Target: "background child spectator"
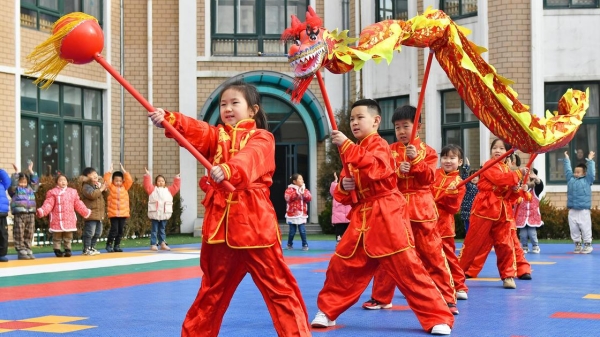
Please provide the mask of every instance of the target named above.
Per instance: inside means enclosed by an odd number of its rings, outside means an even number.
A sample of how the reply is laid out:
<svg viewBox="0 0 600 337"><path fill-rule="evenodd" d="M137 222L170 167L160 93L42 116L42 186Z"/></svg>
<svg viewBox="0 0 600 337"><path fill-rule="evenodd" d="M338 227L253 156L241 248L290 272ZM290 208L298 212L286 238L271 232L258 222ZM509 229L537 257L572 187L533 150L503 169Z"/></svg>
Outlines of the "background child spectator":
<svg viewBox="0 0 600 337"><path fill-rule="evenodd" d="M332 203L332 224L334 228L336 237L336 242L340 241L348 226L350 221L347 217L351 209L351 205L344 205L339 202L334 198L333 197ZM338 185L338 178L336 172L334 172L334 176L335 180L331 183L330 188L330 193L332 197L334 196L334 193Z"/></svg>
<svg viewBox="0 0 600 337"><path fill-rule="evenodd" d="M470 223L470 215L473 202L478 192L477 184L479 180L479 176L476 176L467 183L465 184L466 190L465 195L462 201L460 211L461 215L461 219L463 222L465 230L465 234L468 231ZM469 170L467 169L462 172L461 178L464 180L469 176L477 174L477 170ZM470 167L467 164L466 167Z"/></svg>
<svg viewBox="0 0 600 337"><path fill-rule="evenodd" d="M529 251L528 246L528 240L531 240L532 246L532 253L540 254L540 249L537 234L537 228L543 225L539 208L540 196L544 188L543 182L537 175L538 170L532 167L532 172L530 172L529 178L526 184L527 188L527 191L531 193L531 200L524 199L517 207L515 214L516 216L516 226L519 230L520 243L525 254Z"/></svg>
<svg viewBox="0 0 600 337"><path fill-rule="evenodd" d="M302 250L307 252L308 248L305 226L308 218L307 209L307 203L310 202L312 197L310 191L306 189L302 175L295 173L290 177L291 183L286 190L284 196L287 204L285 217L286 221L289 226L287 249L293 249L293 241L296 231L296 227L299 230L302 242Z"/></svg>
<svg viewBox="0 0 600 337"><path fill-rule="evenodd" d="M79 196L77 190L67 186L68 182L66 177L59 174L56 178L56 187L49 190L46 194L46 198L42 206L36 210L39 218L49 215L49 230L52 234L54 252L57 257L69 257L72 255L71 248L71 243L73 236L73 232L77 231L77 220L75 211L85 218L87 218L92 214L92 210L88 209ZM61 243L64 244L65 251L61 251Z"/></svg>
<svg viewBox="0 0 600 337"><path fill-rule="evenodd" d="M565 175L567 182L567 207L569 210L568 220L570 229L571 237L575 245L574 253L590 254L593 250L592 243L592 227L590 210L592 201L591 186L593 184L595 175L595 164L593 160L595 153L590 151L585 164L579 164L572 171L568 152L565 150L565 158L563 162Z"/></svg>
<svg viewBox="0 0 600 337"><path fill-rule="evenodd" d="M180 174L176 175L172 185L166 188L166 179L161 175L157 175L153 186L149 172L146 168L143 182L144 188L149 196L148 207L148 216L151 220L152 224L151 229L150 248L154 251L158 251L160 245L160 250L170 250L166 242L166 227L167 221L172 216L173 210L173 196L180 190Z"/></svg>
<svg viewBox="0 0 600 337"><path fill-rule="evenodd" d="M128 191L133 184L133 180L130 174L126 172L122 164L120 164L121 170L113 172L113 164L111 164L109 171L104 174L104 180L108 191L107 204L108 217L110 221L111 225L107 241L106 248L106 252L122 252L120 245L126 223L126 219L130 217L129 195Z"/></svg>
<svg viewBox="0 0 600 337"><path fill-rule="evenodd" d="M83 201L88 208L92 211L91 215L87 217L84 223L83 238L83 255L91 256L101 254L95 247L98 240L102 233L102 223L105 213L105 202L103 193L106 189L106 184L100 181L97 173L95 169L91 167L86 167L83 172L83 185L82 187Z"/></svg>
<svg viewBox="0 0 600 337"><path fill-rule="evenodd" d="M18 254L18 260L24 260L35 259L31 249L35 227L35 220L36 204L35 193L38 187L38 176L33 170L33 162L28 161L28 168L26 172L18 172L18 168L13 164L15 171L12 177L12 183L8 192L11 197L11 211L14 217L13 234L15 248Z"/></svg>
<svg viewBox="0 0 600 337"><path fill-rule="evenodd" d="M10 177L6 171L0 168L0 262L9 262L6 256L8 252L8 227L7 218L9 210L9 200L7 196L6 191L10 188L11 184Z"/></svg>

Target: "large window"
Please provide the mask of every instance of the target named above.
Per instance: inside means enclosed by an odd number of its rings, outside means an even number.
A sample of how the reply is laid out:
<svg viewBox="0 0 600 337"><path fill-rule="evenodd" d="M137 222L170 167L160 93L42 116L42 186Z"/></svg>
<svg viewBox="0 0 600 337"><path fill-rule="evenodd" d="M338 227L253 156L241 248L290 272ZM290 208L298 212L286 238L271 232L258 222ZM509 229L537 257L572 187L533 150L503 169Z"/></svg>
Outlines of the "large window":
<svg viewBox="0 0 600 337"><path fill-rule="evenodd" d="M547 179L548 183L561 184L566 184L563 162L564 156L564 152L568 151L571 163L573 167L581 163L586 163L585 159L591 151L597 152L600 139L598 132L600 124L600 82L574 82L569 83L545 83L545 110L556 111L559 100L569 88L585 91L588 87L590 91L589 96L590 104L583 121L571 142L564 147L547 153L546 157ZM598 166L596 163L596 177L598 177Z"/></svg>
<svg viewBox="0 0 600 337"><path fill-rule="evenodd" d="M257 56L259 51L267 56L283 56L287 51L287 43L282 44L280 40L281 34L290 24L292 15L296 15L300 21L304 21L307 8L308 0L212 0L212 56Z"/></svg>
<svg viewBox="0 0 600 337"><path fill-rule="evenodd" d="M392 117L394 112L396 108L409 104L409 96L400 96L398 97L392 97L377 99L382 111L382 118L379 130L380 135L390 143L390 144L396 141L394 126L392 122Z"/></svg>
<svg viewBox="0 0 600 337"><path fill-rule="evenodd" d="M450 90L441 92L442 102L442 145L453 144L459 145L463 149L465 157L469 159L470 164L472 168L478 168L482 164L480 156L480 138L479 121L473 113L461 98L456 90Z"/></svg>
<svg viewBox="0 0 600 337"><path fill-rule="evenodd" d="M596 8L600 7L600 0L544 0L544 9L553 9L574 8Z"/></svg>
<svg viewBox="0 0 600 337"><path fill-rule="evenodd" d="M27 167L27 161L32 159L36 171L46 175L53 175L60 171L68 177L74 177L79 175L85 167L90 166L95 168L98 172L103 172L102 157L102 91L63 84L55 83L47 89L42 90L35 86L30 78L21 78L21 167Z"/></svg>
<svg viewBox="0 0 600 337"><path fill-rule="evenodd" d="M408 0L377 0L376 3L376 22L387 20L401 20L408 21Z"/></svg>
<svg viewBox="0 0 600 337"><path fill-rule="evenodd" d="M20 14L21 26L32 28L44 31L50 32L54 23L63 15L73 12L83 12L93 16L102 24L103 0L21 0L21 12Z"/></svg>
<svg viewBox="0 0 600 337"><path fill-rule="evenodd" d="M477 0L440 0L440 9L444 11L448 15L455 19L477 15Z"/></svg>

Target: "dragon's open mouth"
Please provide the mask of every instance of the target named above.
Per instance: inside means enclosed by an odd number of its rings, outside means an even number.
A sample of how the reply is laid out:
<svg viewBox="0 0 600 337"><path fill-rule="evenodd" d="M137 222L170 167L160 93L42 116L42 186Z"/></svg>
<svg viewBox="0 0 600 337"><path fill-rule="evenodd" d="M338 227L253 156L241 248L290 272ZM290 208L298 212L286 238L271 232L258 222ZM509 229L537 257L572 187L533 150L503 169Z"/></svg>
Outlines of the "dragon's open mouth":
<svg viewBox="0 0 600 337"><path fill-rule="evenodd" d="M314 75L322 65L323 60L327 52L327 48L325 42L319 42L307 49L301 50L294 54L288 57L288 61L296 78L305 78Z"/></svg>

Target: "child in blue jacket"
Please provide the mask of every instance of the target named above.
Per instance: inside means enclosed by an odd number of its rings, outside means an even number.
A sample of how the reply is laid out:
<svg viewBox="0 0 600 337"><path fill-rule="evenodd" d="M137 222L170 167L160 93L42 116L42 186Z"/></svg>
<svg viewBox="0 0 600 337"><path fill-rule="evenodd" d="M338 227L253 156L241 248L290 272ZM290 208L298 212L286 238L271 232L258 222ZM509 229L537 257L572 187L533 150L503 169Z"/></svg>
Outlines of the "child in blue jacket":
<svg viewBox="0 0 600 337"><path fill-rule="evenodd" d="M595 175L595 163L593 160L595 153L590 150L585 164L578 164L575 168L574 172L572 171L569 156L567 151L565 151L565 158L563 162L565 175L567 182L567 208L569 209L568 218L571 236L572 239L575 244L575 248L574 253L588 254L593 251L592 242L592 227L590 209L591 209L592 197L591 185L593 184Z"/></svg>
<svg viewBox="0 0 600 337"><path fill-rule="evenodd" d="M18 260L28 260L35 259L31 249L35 227L35 222L36 204L35 193L38 187L38 176L33 170L33 162L29 161L27 172L19 172L15 164L13 164L15 171L12 177L11 187L8 191L11 198L11 210L14 217L13 235L15 248L18 254Z"/></svg>
<svg viewBox="0 0 600 337"><path fill-rule="evenodd" d="M6 194L6 192L12 183L8 174L4 169L0 169L0 262L9 262L6 256L8 251L8 227L7 218L9 210L9 200Z"/></svg>

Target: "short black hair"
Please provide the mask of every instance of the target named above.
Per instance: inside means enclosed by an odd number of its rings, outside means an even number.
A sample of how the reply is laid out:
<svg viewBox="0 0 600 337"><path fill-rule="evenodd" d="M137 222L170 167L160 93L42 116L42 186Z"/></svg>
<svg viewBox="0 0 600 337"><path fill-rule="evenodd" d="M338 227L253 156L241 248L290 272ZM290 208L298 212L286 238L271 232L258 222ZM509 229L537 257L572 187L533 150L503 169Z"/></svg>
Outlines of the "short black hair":
<svg viewBox="0 0 600 337"><path fill-rule="evenodd" d="M120 171L115 171L114 173L113 171L112 179L114 179L118 177L120 177L122 180L124 176L122 172Z"/></svg>
<svg viewBox="0 0 600 337"><path fill-rule="evenodd" d="M405 105L395 109L395 110L392 117L392 124L393 124L397 121L405 120L409 120L412 122L414 122L416 114L416 108L410 105ZM421 123L421 116L419 116L418 124L419 123Z"/></svg>
<svg viewBox="0 0 600 337"><path fill-rule="evenodd" d="M25 179L27 183L28 186L30 182L29 176L26 174L22 173L18 173L18 177L17 181L22 181L20 180Z"/></svg>
<svg viewBox="0 0 600 337"><path fill-rule="evenodd" d="M463 158L463 151L461 147L455 144L448 144L442 148L440 155L440 157L446 156L451 153L453 154L457 154L460 160L464 159Z"/></svg>
<svg viewBox="0 0 600 337"><path fill-rule="evenodd" d="M579 167L583 169L584 174L587 173L587 168L586 164L580 163L582 164L578 164L576 167L576 168Z"/></svg>
<svg viewBox="0 0 600 337"><path fill-rule="evenodd" d="M354 102L351 108L352 109L359 106L365 106L372 112L376 112L377 115L381 115L381 109L379 104L376 100L370 99L361 99Z"/></svg>
<svg viewBox="0 0 600 337"><path fill-rule="evenodd" d="M82 175L87 176L92 173L96 172L96 170L92 167L88 167L84 168Z"/></svg>

